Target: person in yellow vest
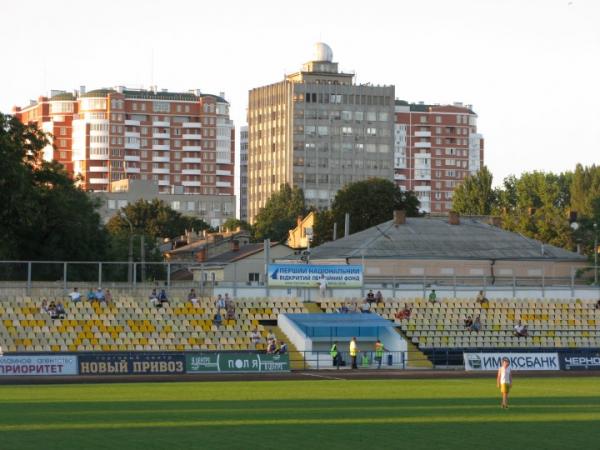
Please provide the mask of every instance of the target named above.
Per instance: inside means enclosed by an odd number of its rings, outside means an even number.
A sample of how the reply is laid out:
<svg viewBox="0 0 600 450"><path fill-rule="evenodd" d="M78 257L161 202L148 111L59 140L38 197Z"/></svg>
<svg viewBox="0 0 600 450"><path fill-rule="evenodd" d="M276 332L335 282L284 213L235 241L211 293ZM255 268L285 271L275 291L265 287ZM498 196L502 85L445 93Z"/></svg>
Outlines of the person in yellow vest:
<svg viewBox="0 0 600 450"><path fill-rule="evenodd" d="M383 356L384 350L385 350L383 345L380 340L377 340L375 344L375 361L377 361L377 369L380 369L381 367Z"/></svg>
<svg viewBox="0 0 600 450"><path fill-rule="evenodd" d="M337 342L334 342L330 350L330 354L333 360L333 364L339 371L340 365L340 360L341 358L337 348Z"/></svg>
<svg viewBox="0 0 600 450"><path fill-rule="evenodd" d="M356 341L356 337L353 337L350 343L350 344L349 348L352 361L351 369L356 369L358 368L357 363L357 355L359 351L357 345Z"/></svg>

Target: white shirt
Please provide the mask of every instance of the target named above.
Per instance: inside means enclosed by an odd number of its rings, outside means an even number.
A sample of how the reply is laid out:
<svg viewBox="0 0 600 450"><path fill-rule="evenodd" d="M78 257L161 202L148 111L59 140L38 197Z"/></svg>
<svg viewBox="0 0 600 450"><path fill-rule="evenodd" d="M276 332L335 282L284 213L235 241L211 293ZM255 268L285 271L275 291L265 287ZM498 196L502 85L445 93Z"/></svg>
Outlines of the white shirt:
<svg viewBox="0 0 600 450"><path fill-rule="evenodd" d="M77 301L81 300L81 294L79 292L75 292L75 291L69 294L69 295L72 301Z"/></svg>
<svg viewBox="0 0 600 450"><path fill-rule="evenodd" d="M509 367L501 367L500 370L500 383L503 384L510 384L511 380L511 368Z"/></svg>

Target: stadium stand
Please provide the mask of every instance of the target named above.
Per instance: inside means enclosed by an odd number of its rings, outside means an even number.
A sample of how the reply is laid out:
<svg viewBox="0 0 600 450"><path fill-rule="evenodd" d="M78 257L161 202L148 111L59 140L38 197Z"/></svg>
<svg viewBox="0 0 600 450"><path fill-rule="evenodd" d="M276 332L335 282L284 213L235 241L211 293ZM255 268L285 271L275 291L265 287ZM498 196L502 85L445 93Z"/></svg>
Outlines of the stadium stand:
<svg viewBox="0 0 600 450"><path fill-rule="evenodd" d="M302 313L306 311L301 301L296 299L281 298L236 299L236 320L223 320L221 326L215 325L212 320L217 311L213 299L203 298L197 305L172 299L171 304L158 308L151 306L146 299L135 299L131 297L118 297L109 305L85 302L71 303L61 298L48 298L49 302L53 300L63 300L67 314L63 320L53 319L40 309L42 298L11 297L0 300L0 341L6 352L64 352L87 351L141 351L236 350L254 350L250 334L257 328L264 340L256 346L256 350L264 350L267 331L260 322L275 321L280 312ZM226 310L221 310L221 316L226 317Z"/></svg>

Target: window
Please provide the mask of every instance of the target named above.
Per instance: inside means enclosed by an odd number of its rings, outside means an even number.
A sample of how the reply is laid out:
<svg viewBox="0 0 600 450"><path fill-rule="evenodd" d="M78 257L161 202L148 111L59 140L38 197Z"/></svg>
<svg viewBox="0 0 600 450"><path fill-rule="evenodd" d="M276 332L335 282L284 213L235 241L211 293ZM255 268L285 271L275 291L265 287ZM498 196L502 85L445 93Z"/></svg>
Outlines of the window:
<svg viewBox="0 0 600 450"><path fill-rule="evenodd" d="M171 204L171 208L177 211L180 210L180 201L172 201Z"/></svg>
<svg viewBox="0 0 600 450"><path fill-rule="evenodd" d="M420 123L427 123L427 121L428 123L427 116L422 115L424 116L420 116L419 119Z"/></svg>
<svg viewBox="0 0 600 450"><path fill-rule="evenodd" d="M387 121L388 119L388 113L386 112L379 112L379 121Z"/></svg>
<svg viewBox="0 0 600 450"><path fill-rule="evenodd" d="M441 123L442 121L442 117L438 115L438 116L435 117L435 122L437 123Z"/></svg>
<svg viewBox="0 0 600 450"><path fill-rule="evenodd" d="M154 101L156 102L153 102L153 111L155 112L159 112L168 113L170 110L170 104L167 102Z"/></svg>
<svg viewBox="0 0 600 450"><path fill-rule="evenodd" d="M248 280L250 283L255 282L260 282L259 273L249 273L248 276L249 277ZM308 97L308 94L307 95Z"/></svg>
<svg viewBox="0 0 600 450"><path fill-rule="evenodd" d="M114 200L108 200L108 209L112 210L116 209L116 201Z"/></svg>
<svg viewBox="0 0 600 450"><path fill-rule="evenodd" d="M128 205L128 201L126 200L118 200L118 208L124 208Z"/></svg>

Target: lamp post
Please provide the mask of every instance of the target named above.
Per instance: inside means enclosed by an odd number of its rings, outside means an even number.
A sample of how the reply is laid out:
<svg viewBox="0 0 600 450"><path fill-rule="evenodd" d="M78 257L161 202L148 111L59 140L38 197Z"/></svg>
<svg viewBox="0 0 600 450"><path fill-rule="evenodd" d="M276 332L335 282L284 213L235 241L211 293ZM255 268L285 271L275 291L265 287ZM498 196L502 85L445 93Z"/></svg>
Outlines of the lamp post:
<svg viewBox="0 0 600 450"><path fill-rule="evenodd" d="M121 209L120 217L127 222L130 228L129 240L128 259L128 281L131 285L133 277L133 237L134 235L133 226L131 222L127 217L125 213Z"/></svg>

